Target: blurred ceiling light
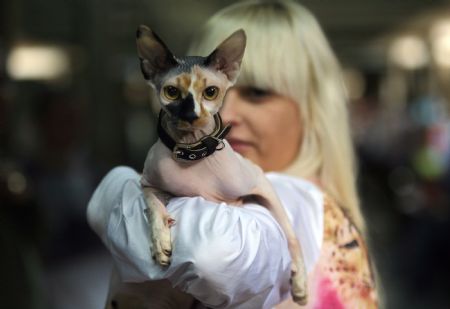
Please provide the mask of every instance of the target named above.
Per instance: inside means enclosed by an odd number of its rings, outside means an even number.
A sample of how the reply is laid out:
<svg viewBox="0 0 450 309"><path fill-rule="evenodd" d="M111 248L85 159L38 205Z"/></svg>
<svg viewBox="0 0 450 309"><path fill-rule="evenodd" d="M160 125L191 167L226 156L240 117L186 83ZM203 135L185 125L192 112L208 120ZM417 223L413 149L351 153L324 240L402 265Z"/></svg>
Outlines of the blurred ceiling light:
<svg viewBox="0 0 450 309"><path fill-rule="evenodd" d="M428 64L429 58L427 48L424 41L419 37L412 35L406 35L398 38L392 43L389 49L388 53L389 59L399 66L405 69L417 69L422 67Z"/></svg>
<svg viewBox="0 0 450 309"><path fill-rule="evenodd" d="M18 80L52 80L60 78L68 74L70 70L70 61L69 56L66 51L59 47L47 45L38 45L24 46L26 45L14 47L9 54L7 60L7 71L11 78Z"/></svg>
<svg viewBox="0 0 450 309"><path fill-rule="evenodd" d="M446 68L450 68L450 20L440 20L433 25L430 32L431 39L432 45L432 54L437 64L441 66Z"/></svg>
<svg viewBox="0 0 450 309"><path fill-rule="evenodd" d="M19 194L25 192L27 185L26 179L24 175L16 171L14 171L8 176L7 180L7 184L8 188L12 193Z"/></svg>

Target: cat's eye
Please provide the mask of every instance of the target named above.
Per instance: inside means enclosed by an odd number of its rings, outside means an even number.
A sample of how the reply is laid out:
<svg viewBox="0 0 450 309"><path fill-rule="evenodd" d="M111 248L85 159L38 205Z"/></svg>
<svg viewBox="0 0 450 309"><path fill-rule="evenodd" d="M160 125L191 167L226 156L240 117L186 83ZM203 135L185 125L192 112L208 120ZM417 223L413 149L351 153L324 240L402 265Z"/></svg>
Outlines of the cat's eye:
<svg viewBox="0 0 450 309"><path fill-rule="evenodd" d="M216 99L219 93L219 91L218 87L214 86L209 86L211 87L207 87L203 92L203 97L207 100L212 100Z"/></svg>
<svg viewBox="0 0 450 309"><path fill-rule="evenodd" d="M169 100L176 100L180 98L181 97L181 93L179 89L173 86L167 86L163 88L163 90L164 96Z"/></svg>

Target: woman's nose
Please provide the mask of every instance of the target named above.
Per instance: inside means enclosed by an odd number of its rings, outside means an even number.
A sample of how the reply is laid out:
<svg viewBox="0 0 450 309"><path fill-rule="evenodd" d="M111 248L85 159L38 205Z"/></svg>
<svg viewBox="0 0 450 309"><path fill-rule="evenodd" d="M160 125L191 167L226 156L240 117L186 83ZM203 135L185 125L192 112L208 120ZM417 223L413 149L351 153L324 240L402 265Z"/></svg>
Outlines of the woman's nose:
<svg viewBox="0 0 450 309"><path fill-rule="evenodd" d="M239 111L240 97L238 91L232 88L230 89L229 89L224 99L223 105L220 114L224 123L226 124L237 125L241 120L240 114Z"/></svg>

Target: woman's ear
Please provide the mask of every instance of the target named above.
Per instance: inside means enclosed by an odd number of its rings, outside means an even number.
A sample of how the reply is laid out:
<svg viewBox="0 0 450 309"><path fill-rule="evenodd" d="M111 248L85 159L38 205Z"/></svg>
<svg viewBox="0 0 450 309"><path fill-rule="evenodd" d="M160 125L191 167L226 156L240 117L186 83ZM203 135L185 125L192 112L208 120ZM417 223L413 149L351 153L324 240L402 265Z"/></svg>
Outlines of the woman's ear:
<svg viewBox="0 0 450 309"><path fill-rule="evenodd" d="M142 25L137 28L136 39L137 49L141 66L141 70L146 80L155 86L155 78L160 74L166 72L178 64L174 56L164 43L151 29L144 25Z"/></svg>
<svg viewBox="0 0 450 309"><path fill-rule="evenodd" d="M246 44L246 36L244 30L239 29L222 42L206 59L206 65L225 74L230 82L234 83L239 75L240 67L244 53Z"/></svg>

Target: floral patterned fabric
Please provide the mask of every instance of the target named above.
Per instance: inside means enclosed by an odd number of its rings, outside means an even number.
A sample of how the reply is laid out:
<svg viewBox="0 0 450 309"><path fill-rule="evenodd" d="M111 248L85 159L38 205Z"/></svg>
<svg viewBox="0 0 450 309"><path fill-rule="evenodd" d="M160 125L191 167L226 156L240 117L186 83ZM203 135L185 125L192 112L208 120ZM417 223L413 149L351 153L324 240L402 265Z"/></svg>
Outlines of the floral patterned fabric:
<svg viewBox="0 0 450 309"><path fill-rule="evenodd" d="M377 296L367 248L361 234L341 208L330 197L325 197L324 202L324 238L320 257L312 276L310 297L311 303L308 307L316 309L365 308L378 308Z"/></svg>

